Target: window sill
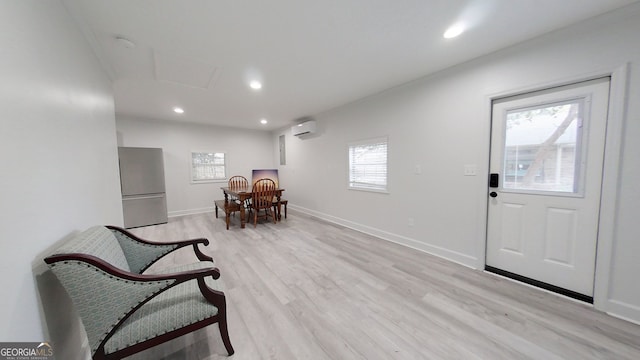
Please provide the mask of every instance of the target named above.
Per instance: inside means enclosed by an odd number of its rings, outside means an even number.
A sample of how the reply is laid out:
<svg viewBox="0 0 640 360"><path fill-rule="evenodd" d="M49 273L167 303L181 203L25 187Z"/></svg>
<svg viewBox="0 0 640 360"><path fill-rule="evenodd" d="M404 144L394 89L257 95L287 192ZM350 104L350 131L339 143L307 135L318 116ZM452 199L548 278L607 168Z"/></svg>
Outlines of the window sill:
<svg viewBox="0 0 640 360"><path fill-rule="evenodd" d="M227 183L228 180L225 178L226 179L221 179L203 180L191 180L190 184L201 184L220 183Z"/></svg>
<svg viewBox="0 0 640 360"><path fill-rule="evenodd" d="M348 187L348 190L360 191L367 192L378 193L385 194L389 194L391 193L387 190L389 189L380 190L382 189L361 188L357 187Z"/></svg>

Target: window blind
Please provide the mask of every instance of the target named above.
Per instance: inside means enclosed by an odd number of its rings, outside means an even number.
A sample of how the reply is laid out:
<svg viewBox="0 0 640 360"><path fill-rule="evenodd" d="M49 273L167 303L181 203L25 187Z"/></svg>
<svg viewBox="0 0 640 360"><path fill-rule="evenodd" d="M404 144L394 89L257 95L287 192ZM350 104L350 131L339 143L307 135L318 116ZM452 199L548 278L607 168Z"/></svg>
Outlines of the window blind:
<svg viewBox="0 0 640 360"><path fill-rule="evenodd" d="M349 144L349 188L356 189L378 191L387 191L387 174L388 142L387 138L378 138Z"/></svg>
<svg viewBox="0 0 640 360"><path fill-rule="evenodd" d="M226 166L225 153L192 152L192 181L197 182L217 180L222 180L226 179Z"/></svg>

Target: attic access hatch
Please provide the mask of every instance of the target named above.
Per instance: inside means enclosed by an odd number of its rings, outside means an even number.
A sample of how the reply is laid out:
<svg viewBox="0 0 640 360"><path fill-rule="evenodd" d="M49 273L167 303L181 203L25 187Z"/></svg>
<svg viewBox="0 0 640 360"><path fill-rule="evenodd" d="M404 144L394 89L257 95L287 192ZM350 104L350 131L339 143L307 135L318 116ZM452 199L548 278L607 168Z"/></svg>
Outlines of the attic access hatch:
<svg viewBox="0 0 640 360"><path fill-rule="evenodd" d="M310 120L298 124L293 126L292 126L291 130L293 136L299 136L309 134L314 134L316 131L316 121L314 120Z"/></svg>

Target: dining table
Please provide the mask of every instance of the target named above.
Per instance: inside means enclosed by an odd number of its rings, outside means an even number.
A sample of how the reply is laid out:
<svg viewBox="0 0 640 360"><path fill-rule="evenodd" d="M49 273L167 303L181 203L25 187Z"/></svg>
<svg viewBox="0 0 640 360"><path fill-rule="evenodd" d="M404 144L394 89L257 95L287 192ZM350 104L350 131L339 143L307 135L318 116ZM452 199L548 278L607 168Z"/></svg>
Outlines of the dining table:
<svg viewBox="0 0 640 360"><path fill-rule="evenodd" d="M228 202L230 197L233 199L234 198L239 200L241 204L245 204L246 200L252 198L252 188L248 187L221 187L222 191L224 192L225 202ZM280 221L281 206L280 201L282 193L285 190L281 188L276 189L277 208L277 212L278 216L276 216L277 220ZM245 207L240 205L240 212L241 228L245 228L246 223L245 212Z"/></svg>

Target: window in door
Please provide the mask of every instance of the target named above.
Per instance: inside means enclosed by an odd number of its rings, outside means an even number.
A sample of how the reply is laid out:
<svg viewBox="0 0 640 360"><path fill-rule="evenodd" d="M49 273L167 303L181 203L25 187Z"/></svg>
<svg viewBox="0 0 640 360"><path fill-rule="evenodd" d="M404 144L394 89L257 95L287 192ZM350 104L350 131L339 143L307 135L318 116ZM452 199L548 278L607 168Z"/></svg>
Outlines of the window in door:
<svg viewBox="0 0 640 360"><path fill-rule="evenodd" d="M582 138L584 98L563 101L559 103L548 103L532 107L511 109L506 111L506 121L503 169L503 189L507 191L550 192L558 193L576 194L580 193Z"/></svg>

